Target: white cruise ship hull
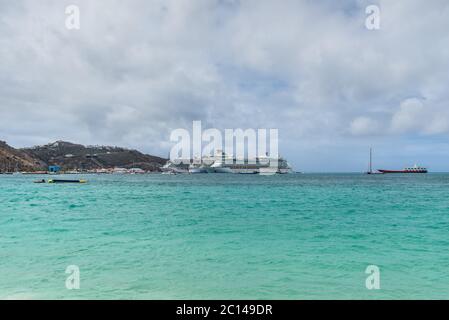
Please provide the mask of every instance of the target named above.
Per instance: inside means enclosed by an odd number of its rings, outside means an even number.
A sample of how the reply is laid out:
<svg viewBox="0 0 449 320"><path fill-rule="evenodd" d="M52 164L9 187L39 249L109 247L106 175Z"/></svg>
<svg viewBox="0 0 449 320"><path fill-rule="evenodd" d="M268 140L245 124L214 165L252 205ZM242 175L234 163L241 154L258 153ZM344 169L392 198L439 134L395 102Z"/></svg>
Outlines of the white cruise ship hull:
<svg viewBox="0 0 449 320"><path fill-rule="evenodd" d="M212 169L211 167L211 172L214 173L233 173L232 169L227 167L213 167Z"/></svg>
<svg viewBox="0 0 449 320"><path fill-rule="evenodd" d="M190 168L189 171L190 174L201 174L208 173L208 170L204 168Z"/></svg>

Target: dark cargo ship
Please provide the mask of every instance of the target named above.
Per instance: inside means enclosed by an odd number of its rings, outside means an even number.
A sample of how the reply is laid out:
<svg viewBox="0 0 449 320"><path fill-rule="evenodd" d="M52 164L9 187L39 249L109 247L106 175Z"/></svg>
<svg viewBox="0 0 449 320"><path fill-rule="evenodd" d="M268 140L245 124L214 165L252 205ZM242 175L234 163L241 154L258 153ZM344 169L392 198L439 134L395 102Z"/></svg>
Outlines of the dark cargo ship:
<svg viewBox="0 0 449 320"><path fill-rule="evenodd" d="M428 171L426 168L415 165L414 167L406 168L405 168L402 170L389 170L379 169L378 171L385 174L392 173L428 173Z"/></svg>

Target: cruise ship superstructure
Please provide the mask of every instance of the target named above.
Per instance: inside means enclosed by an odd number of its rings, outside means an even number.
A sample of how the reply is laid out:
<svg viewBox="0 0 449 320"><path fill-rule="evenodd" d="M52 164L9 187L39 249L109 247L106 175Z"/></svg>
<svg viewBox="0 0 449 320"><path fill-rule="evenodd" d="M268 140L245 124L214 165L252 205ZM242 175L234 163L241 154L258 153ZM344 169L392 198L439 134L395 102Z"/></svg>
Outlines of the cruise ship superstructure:
<svg viewBox="0 0 449 320"><path fill-rule="evenodd" d="M166 163L162 169L163 172L176 174L177 173L225 173L248 174L279 174L294 173L291 167L285 159L281 157L275 158L267 156L261 156L251 159L239 159L229 156L221 150L218 150L214 156L205 156L200 159L194 159L174 162L170 160Z"/></svg>

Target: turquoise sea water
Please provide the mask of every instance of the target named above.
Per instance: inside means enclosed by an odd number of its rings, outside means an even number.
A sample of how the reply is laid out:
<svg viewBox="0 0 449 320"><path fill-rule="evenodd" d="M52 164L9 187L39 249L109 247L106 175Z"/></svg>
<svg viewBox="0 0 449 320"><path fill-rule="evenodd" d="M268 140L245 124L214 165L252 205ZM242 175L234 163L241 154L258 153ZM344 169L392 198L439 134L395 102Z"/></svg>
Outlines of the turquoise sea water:
<svg viewBox="0 0 449 320"><path fill-rule="evenodd" d="M32 184L33 180L49 177L0 176L0 299L260 299L423 299L449 298L449 174L368 176L355 174L316 174L267 176L214 174L169 176L168 175L131 175L77 176L90 180L86 185ZM367 290L365 285L367 265L376 265L380 268L381 290ZM80 267L81 285L80 290L67 290L65 269L69 264Z"/></svg>

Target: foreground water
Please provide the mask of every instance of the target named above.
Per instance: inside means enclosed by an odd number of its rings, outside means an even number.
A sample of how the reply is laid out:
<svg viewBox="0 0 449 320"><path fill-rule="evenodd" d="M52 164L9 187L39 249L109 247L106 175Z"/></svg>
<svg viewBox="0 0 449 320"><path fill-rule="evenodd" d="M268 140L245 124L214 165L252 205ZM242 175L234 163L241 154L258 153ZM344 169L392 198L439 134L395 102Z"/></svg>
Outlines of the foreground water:
<svg viewBox="0 0 449 320"><path fill-rule="evenodd" d="M202 175L123 175L85 176L90 182L85 185L65 185L33 184L33 180L46 177L0 176L0 299L114 299L328 299L449 298L449 174L371 176L351 174L316 174L269 176L208 174ZM76 265L80 267L81 286L80 290L67 290L65 286L67 265ZM367 265L376 265L380 268L381 290L367 290L365 285Z"/></svg>

